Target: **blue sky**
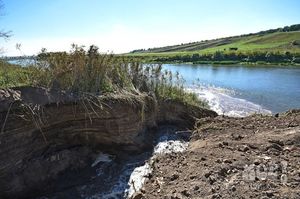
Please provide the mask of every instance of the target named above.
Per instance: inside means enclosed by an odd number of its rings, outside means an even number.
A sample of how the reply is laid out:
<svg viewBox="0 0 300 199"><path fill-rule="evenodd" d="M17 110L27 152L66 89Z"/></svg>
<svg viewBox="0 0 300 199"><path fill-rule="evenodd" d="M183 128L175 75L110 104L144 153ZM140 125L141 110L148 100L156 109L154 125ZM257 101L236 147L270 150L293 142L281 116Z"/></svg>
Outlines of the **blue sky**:
<svg viewBox="0 0 300 199"><path fill-rule="evenodd" d="M43 46L50 51L70 50L70 45L74 43L87 46L93 44L99 46L102 51L112 51L118 53L127 52L134 49L161 46L242 34L300 23L300 0L295 0L2 0L5 6L3 15L0 19L0 29L12 30L14 36L8 41L0 40L0 46L4 47L6 55L33 54L39 52ZM21 43L22 54L15 49L16 43Z"/></svg>

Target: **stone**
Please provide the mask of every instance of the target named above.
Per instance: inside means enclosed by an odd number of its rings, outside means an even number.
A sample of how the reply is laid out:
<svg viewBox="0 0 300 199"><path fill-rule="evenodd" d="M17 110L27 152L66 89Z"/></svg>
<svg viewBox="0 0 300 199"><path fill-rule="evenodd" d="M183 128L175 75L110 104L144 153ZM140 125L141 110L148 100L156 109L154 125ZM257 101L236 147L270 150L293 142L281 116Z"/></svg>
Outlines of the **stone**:
<svg viewBox="0 0 300 199"><path fill-rule="evenodd" d="M179 178L179 175L177 174L173 174L170 178L171 181L173 181Z"/></svg>
<svg viewBox="0 0 300 199"><path fill-rule="evenodd" d="M221 143L225 146L228 146L230 144L228 142L224 141Z"/></svg>
<svg viewBox="0 0 300 199"><path fill-rule="evenodd" d="M267 197L269 197L270 198L274 196L274 193L271 191L267 191L266 193Z"/></svg>
<svg viewBox="0 0 300 199"><path fill-rule="evenodd" d="M255 164L253 165L259 165L260 164L260 160L256 159L256 161L255 159L253 163Z"/></svg>
<svg viewBox="0 0 300 199"><path fill-rule="evenodd" d="M245 137L243 136L238 133L232 133L231 135L233 139L233 140L237 140L237 141L242 139Z"/></svg>
<svg viewBox="0 0 300 199"><path fill-rule="evenodd" d="M207 159L205 157L201 157L200 161L201 160L202 161L206 161Z"/></svg>
<svg viewBox="0 0 300 199"><path fill-rule="evenodd" d="M233 192L237 191L236 190L236 187L234 186L232 186L230 190Z"/></svg>
<svg viewBox="0 0 300 199"><path fill-rule="evenodd" d="M274 143L273 143L266 147L266 150L273 149L277 150L278 151L282 151L283 149L283 147L278 144Z"/></svg>
<svg viewBox="0 0 300 199"><path fill-rule="evenodd" d="M132 199L140 199L144 198L144 197L143 193L139 192L135 193L131 198Z"/></svg>
<svg viewBox="0 0 300 199"><path fill-rule="evenodd" d="M206 172L204 175L207 179L212 173L212 171L208 171L210 172Z"/></svg>
<svg viewBox="0 0 300 199"><path fill-rule="evenodd" d="M244 152L246 152L250 150L250 149L247 145L243 145L239 147L239 151Z"/></svg>
<svg viewBox="0 0 300 199"><path fill-rule="evenodd" d="M200 189L201 188L197 185L195 186L194 186L193 190L196 191Z"/></svg>
<svg viewBox="0 0 300 199"><path fill-rule="evenodd" d="M223 162L229 164L233 163L232 162L232 161L228 159L224 159Z"/></svg>
<svg viewBox="0 0 300 199"><path fill-rule="evenodd" d="M187 189L186 189L182 191L181 194L187 197L191 196L190 195L190 194Z"/></svg>

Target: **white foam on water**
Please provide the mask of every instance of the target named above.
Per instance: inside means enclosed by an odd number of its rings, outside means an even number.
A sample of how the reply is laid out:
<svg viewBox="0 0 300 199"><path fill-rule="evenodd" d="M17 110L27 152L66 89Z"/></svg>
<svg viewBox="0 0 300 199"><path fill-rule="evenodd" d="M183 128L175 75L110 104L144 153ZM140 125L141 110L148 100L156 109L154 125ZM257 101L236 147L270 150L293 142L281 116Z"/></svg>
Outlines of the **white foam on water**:
<svg viewBox="0 0 300 199"><path fill-rule="evenodd" d="M244 99L237 98L232 96L235 92L232 90L227 89L211 86L193 86L195 87L190 87L186 88L186 91L194 93L196 93L200 99L207 101L210 108L216 112L220 115L225 115L235 117L244 117L250 115L254 113L271 114L272 112L268 110L257 104L251 102Z"/></svg>
<svg viewBox="0 0 300 199"><path fill-rule="evenodd" d="M175 153L182 152L186 150L188 146L188 142L186 142L178 140L171 140L167 141L160 142L155 146L154 150L154 154L162 154Z"/></svg>
<svg viewBox="0 0 300 199"><path fill-rule="evenodd" d="M138 167L134 169L130 176L129 183L128 181L129 188L125 191L127 196L127 198L129 198L136 192L140 191L142 188L147 178L152 171L152 169L148 162L147 164L146 162L143 166Z"/></svg>
<svg viewBox="0 0 300 199"><path fill-rule="evenodd" d="M100 152L95 160L91 166L92 167L94 167L101 162L103 162L108 163L112 161L112 159L111 155Z"/></svg>
<svg viewBox="0 0 300 199"><path fill-rule="evenodd" d="M109 193L96 194L96 195L90 197L86 197L86 199L99 199L97 198L106 199L131 198L135 193L141 190L147 179L150 173L152 173L151 162L153 162L157 156L157 155L161 155L171 153L175 153L182 152L186 150L188 146L188 142L177 140L168 140L168 135L164 136L161 136L158 143L155 147L151 158L141 166L137 166L141 164L139 162L128 164L123 168L123 172L120 176L118 181L112 188ZM99 159L103 159L103 154L99 156ZM128 179L129 176L129 181Z"/></svg>
<svg viewBox="0 0 300 199"><path fill-rule="evenodd" d="M141 190L150 173L152 173L152 169L148 162L144 164L145 165L135 168L130 177L130 179L128 183L129 187L126 191L127 193L127 198L129 198L135 193ZM150 160L150 162L154 161L156 157L156 155L160 155L165 154L182 152L186 150L188 146L188 142L177 140L165 140L165 137L163 137L162 141L159 142L154 148L153 154Z"/></svg>

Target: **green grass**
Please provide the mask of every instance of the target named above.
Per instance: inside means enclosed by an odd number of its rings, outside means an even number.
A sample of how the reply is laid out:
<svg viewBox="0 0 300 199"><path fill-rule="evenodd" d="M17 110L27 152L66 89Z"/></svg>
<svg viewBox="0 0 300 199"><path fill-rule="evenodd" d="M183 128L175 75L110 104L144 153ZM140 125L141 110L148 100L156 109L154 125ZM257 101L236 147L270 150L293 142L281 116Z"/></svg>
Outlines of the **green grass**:
<svg viewBox="0 0 300 199"><path fill-rule="evenodd" d="M156 48L146 51L134 53L124 54L128 56L145 57L153 57L170 56L181 55L179 56L187 55L191 55L195 53L204 54L209 53L213 53L217 51L233 52L241 53L256 52L282 52L300 53L300 45L293 45L294 41L300 41L300 31L295 31L293 32L281 32L271 33L263 35L256 35L236 37L225 38L205 41L173 46L164 47L160 48ZM235 51L230 50L230 48L239 48Z"/></svg>
<svg viewBox="0 0 300 199"><path fill-rule="evenodd" d="M23 68L17 65L13 65L6 62L0 60L0 88L5 88L21 86L29 85L31 83L31 79L33 72L30 68Z"/></svg>
<svg viewBox="0 0 300 199"><path fill-rule="evenodd" d="M300 46L298 46L292 45L293 41L298 40L300 39L300 32L287 32L285 33L281 32L279 33L275 33L269 34L262 36L249 36L241 39L232 43L220 46L208 48L199 52L211 52L228 50L231 48L238 48L238 50L243 52L260 51L264 51L281 52L285 51L294 52L300 52Z"/></svg>

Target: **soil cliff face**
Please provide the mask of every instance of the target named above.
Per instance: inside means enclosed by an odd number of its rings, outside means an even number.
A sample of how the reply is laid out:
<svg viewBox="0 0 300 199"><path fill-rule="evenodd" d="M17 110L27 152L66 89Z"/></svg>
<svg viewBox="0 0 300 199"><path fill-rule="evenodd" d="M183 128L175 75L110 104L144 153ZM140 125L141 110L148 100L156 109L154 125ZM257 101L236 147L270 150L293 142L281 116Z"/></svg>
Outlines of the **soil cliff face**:
<svg viewBox="0 0 300 199"><path fill-rule="evenodd" d="M74 170L82 168L89 164L98 149L104 148L114 150L138 151L151 146L152 131L160 123L174 123L184 128L191 127L196 118L209 117L216 117L216 112L185 105L181 103L169 101L157 102L154 97L146 95L135 95L131 94L104 96L97 97L89 96L80 99L72 94L55 91L51 91L41 88L24 87L12 89L0 90L0 185L0 198L30 197L51 187L51 181L55 179L66 170Z"/></svg>

